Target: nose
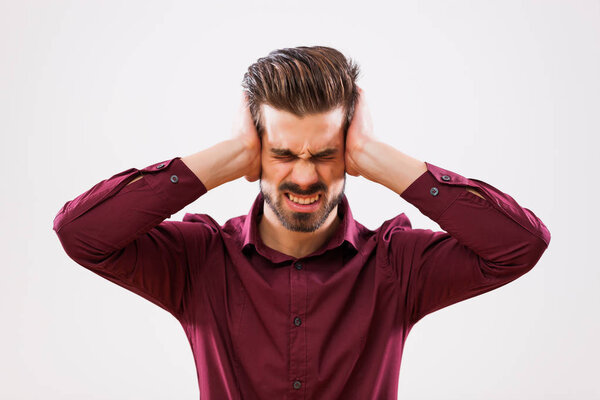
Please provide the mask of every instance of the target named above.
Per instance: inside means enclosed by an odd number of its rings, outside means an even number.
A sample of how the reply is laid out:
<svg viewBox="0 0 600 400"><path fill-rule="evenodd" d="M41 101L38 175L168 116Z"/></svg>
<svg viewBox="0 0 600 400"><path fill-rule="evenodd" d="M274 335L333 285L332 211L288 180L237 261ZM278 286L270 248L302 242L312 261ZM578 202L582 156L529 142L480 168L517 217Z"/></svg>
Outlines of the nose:
<svg viewBox="0 0 600 400"><path fill-rule="evenodd" d="M305 189L319 181L317 172L314 163L303 159L299 159L295 164L292 171L291 177L291 181Z"/></svg>

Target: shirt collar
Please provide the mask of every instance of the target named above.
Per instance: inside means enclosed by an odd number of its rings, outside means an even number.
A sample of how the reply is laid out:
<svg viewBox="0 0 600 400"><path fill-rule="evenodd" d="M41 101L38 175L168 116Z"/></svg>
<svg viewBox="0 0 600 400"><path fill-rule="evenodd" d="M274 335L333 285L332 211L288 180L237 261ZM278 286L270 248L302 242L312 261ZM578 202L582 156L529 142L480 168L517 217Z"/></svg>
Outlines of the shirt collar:
<svg viewBox="0 0 600 400"><path fill-rule="evenodd" d="M263 212L264 206L264 196L259 192L248 214L245 219L242 229L243 243L242 250L245 251L253 245L257 252L267 258L274 262L281 262L295 259L293 257L279 252L266 246L260 237L258 229L258 223ZM341 201L338 205L337 212L341 220L339 227L326 244L309 256L315 256L324 253L325 251L339 247L347 243L347 247L358 251L359 235L359 230L353 218L346 195L344 193Z"/></svg>

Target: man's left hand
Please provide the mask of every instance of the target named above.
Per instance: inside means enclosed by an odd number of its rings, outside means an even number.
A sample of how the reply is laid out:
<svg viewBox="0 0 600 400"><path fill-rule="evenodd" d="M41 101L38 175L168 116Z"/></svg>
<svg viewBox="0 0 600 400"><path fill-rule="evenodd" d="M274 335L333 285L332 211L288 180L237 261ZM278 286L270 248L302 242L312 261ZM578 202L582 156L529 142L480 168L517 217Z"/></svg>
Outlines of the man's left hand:
<svg viewBox="0 0 600 400"><path fill-rule="evenodd" d="M360 153L368 142L376 140L373 133L373 124L371 115L367 103L364 91L357 86L360 95L356 103L352 120L347 132L345 147L345 165L346 173L353 176L361 176L361 169L358 162Z"/></svg>

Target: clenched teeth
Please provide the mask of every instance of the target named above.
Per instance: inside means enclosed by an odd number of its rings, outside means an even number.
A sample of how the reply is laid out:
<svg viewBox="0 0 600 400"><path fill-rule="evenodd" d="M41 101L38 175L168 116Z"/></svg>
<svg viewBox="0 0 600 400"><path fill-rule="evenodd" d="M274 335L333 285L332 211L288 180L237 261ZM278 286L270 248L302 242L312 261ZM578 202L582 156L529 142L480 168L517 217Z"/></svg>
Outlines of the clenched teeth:
<svg viewBox="0 0 600 400"><path fill-rule="evenodd" d="M318 200L320 195L319 194L313 197L305 199L295 197L289 193L287 193L288 198L294 202L300 204L305 204L303 205L310 204L311 204Z"/></svg>

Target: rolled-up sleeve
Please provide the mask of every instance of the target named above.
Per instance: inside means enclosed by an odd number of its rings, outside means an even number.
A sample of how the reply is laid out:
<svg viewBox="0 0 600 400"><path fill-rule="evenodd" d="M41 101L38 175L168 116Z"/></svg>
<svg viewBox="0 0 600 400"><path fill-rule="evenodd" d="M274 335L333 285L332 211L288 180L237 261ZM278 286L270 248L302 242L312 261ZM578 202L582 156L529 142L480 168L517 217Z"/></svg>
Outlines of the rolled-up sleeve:
<svg viewBox="0 0 600 400"><path fill-rule="evenodd" d="M192 279L183 233L189 224L183 222L163 221L208 191L193 172L178 157L151 165L141 170L131 168L100 182L74 199L65 203L54 218L53 227L65 251L74 261L95 273L141 296L168 311L178 318L185 307L185 293L190 290L189 286ZM204 241L208 241L211 233L210 228L202 229L201 224L194 224L195 235L204 236ZM141 179L131 182L141 175Z"/></svg>
<svg viewBox="0 0 600 400"><path fill-rule="evenodd" d="M509 195L483 181L469 178L426 162L427 170L412 183L400 196L438 224L445 231L433 231L429 229L413 229L404 222L406 218L392 220L387 225L384 234L387 251L387 261L405 294L406 315L411 325L426 315L447 306L492 290L512 281L529 271L539 260L550 242L550 233L542 221L530 210L521 206ZM476 190L484 199L466 190L468 187Z"/></svg>

